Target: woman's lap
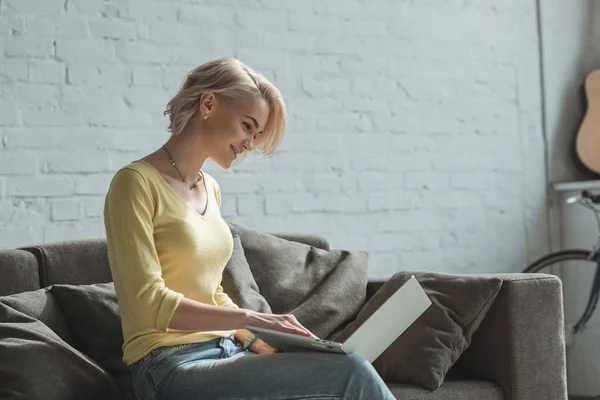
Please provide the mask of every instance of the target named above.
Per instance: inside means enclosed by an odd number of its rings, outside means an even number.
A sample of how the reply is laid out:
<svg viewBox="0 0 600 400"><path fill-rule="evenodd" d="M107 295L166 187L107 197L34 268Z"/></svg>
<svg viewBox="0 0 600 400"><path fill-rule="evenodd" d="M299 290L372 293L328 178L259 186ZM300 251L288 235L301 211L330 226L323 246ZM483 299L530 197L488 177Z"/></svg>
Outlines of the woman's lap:
<svg viewBox="0 0 600 400"><path fill-rule="evenodd" d="M141 391L145 399L188 400L196 399L229 400L245 398L256 400L263 399L314 399L327 400L340 399L348 392L356 393L358 397L362 393L361 382L368 382L366 390L373 390L377 380L376 373L370 363L359 356L327 353L284 353L260 355L244 351L229 337L204 343L199 343L155 350L132 368L137 397L142 399ZM381 398L391 398L389 393L381 393ZM353 385L358 387L347 388L353 380ZM380 389L387 392L386 388Z"/></svg>

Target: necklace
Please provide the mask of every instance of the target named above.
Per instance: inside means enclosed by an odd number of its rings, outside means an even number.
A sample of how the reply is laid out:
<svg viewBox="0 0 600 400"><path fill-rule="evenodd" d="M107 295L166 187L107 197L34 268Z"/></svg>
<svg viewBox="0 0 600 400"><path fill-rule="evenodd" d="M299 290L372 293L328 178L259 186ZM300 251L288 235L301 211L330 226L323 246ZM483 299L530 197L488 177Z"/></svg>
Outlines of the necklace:
<svg viewBox="0 0 600 400"><path fill-rule="evenodd" d="M169 158L169 161L173 167L174 167L181 179L184 183L189 186L189 190L191 190L197 186L198 182L202 179L202 175L200 171L198 171L198 178L194 183L190 185L185 179L176 166L171 155L171 154L165 145L162 145L162 147L160 147L166 151Z"/></svg>

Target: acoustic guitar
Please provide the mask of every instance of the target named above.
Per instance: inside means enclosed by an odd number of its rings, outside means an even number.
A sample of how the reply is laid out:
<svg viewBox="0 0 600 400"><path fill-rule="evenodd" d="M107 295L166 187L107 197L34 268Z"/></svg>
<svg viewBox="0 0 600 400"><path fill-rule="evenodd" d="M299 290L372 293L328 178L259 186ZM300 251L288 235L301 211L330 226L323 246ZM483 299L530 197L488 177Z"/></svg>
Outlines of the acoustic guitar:
<svg viewBox="0 0 600 400"><path fill-rule="evenodd" d="M600 176L600 70L595 70L588 74L583 87L586 105L586 112L576 136L575 137L573 149L575 162L579 170L586 175L596 178Z"/></svg>

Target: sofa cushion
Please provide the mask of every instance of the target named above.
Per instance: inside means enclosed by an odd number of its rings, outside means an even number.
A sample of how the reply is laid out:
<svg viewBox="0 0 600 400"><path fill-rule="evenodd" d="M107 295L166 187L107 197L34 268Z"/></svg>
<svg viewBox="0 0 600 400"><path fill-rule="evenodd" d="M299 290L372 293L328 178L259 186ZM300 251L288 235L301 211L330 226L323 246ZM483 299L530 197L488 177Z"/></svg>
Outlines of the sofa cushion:
<svg viewBox="0 0 600 400"><path fill-rule="evenodd" d="M325 250L330 250L329 242L324 236L310 233L284 232L266 232L272 235L286 240L305 244Z"/></svg>
<svg viewBox="0 0 600 400"><path fill-rule="evenodd" d="M120 388L130 391L130 372L122 360L122 347L124 342L123 337L119 309L113 282L107 283L84 285L76 285L58 284L52 285L51 290L62 310L73 337L73 346L90 357L117 379Z"/></svg>
<svg viewBox="0 0 600 400"><path fill-rule="evenodd" d="M36 290L24 292L7 296L0 297L0 303L6 304L12 308L45 324L63 340L71 345L73 340L71 332L60 308L56 300L48 288L44 288Z"/></svg>
<svg viewBox="0 0 600 400"><path fill-rule="evenodd" d="M27 291L32 291L40 288L40 280L38 263L34 255L29 252L21 250L8 249L0 251L0 284L0 296L4 296Z"/></svg>
<svg viewBox="0 0 600 400"><path fill-rule="evenodd" d="M253 276L246 258L238 235L233 235L233 241L234 245L232 255L223 272L222 285L224 292L227 293L235 304L242 308L264 313L272 313L271 309L265 298L261 295L257 284Z"/></svg>
<svg viewBox="0 0 600 400"><path fill-rule="evenodd" d="M359 251L327 250L285 239L229 223L232 233L239 236L250 268L261 294L267 301L274 314L294 314L301 323L319 337L326 338L338 331L355 318L365 301L367 279L367 253Z"/></svg>
<svg viewBox="0 0 600 400"><path fill-rule="evenodd" d="M504 400L504 394L502 388L493 382L478 380L458 380L448 379L437 389L433 391L417 386L406 384L400 384L388 383L388 386L393 395L398 399L407 400Z"/></svg>
<svg viewBox="0 0 600 400"><path fill-rule="evenodd" d="M472 335L476 331L497 295L502 283L501 278L489 276L454 275L421 271L404 271L396 274L385 283L364 306L355 321L348 325L335 339L343 342L387 299L413 275L419 282L432 301L432 305L374 361L373 365L386 382L406 383L420 385L431 390L438 388L442 383L448 371L471 342Z"/></svg>
<svg viewBox="0 0 600 400"><path fill-rule="evenodd" d="M12 360L8 362L0 362L0 398L20 398L32 400L97 399L123 399L124 395L117 386L113 378L92 360L68 344L42 322L10 307L6 304L0 303L0 360Z"/></svg>

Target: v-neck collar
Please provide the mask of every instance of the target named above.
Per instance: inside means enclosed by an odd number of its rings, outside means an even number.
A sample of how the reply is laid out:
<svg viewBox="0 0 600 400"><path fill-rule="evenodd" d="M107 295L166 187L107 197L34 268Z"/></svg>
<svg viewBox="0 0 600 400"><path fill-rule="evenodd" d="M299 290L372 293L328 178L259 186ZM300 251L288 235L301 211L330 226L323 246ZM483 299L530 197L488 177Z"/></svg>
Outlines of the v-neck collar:
<svg viewBox="0 0 600 400"><path fill-rule="evenodd" d="M205 217L208 210L209 204L209 192L206 183L206 178L204 172L200 170L202 177L203 186L205 190L206 196L206 202L203 213L200 213L192 207L179 196L173 187L162 175L155 167L145 160L140 159L136 161L138 161L143 163L149 167L160 179L169 189L174 196L178 198L181 203L182 203L192 211L201 217Z"/></svg>

